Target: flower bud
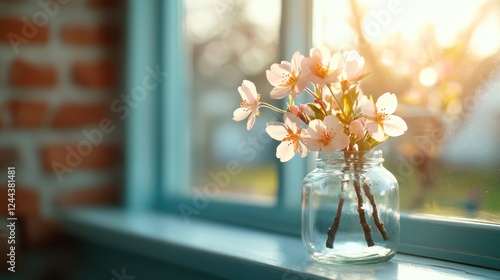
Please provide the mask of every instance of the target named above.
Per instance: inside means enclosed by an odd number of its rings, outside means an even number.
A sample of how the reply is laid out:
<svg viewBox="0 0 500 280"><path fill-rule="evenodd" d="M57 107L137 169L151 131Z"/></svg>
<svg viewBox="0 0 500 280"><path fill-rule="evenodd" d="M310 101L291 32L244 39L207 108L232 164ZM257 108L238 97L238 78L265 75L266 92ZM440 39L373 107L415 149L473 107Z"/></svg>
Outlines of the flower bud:
<svg viewBox="0 0 500 280"><path fill-rule="evenodd" d="M353 120L349 125L349 130L352 134L356 136L357 139L364 139L365 129L363 122L359 119L356 120Z"/></svg>
<svg viewBox="0 0 500 280"><path fill-rule="evenodd" d="M291 105L289 108L290 112L294 114L295 116L299 117L300 113L299 107L296 105Z"/></svg>

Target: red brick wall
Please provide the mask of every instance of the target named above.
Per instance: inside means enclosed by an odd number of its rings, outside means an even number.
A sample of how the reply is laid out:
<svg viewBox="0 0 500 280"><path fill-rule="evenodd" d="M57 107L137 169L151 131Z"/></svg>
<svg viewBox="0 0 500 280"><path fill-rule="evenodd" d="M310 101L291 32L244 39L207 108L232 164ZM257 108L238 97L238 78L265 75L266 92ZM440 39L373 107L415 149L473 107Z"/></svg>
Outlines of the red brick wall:
<svg viewBox="0 0 500 280"><path fill-rule="evenodd" d="M77 205L100 204L118 204L121 200L123 168L123 121L111 113L111 105L123 92L123 79L125 8L126 0L0 0L0 217L3 221L7 215L7 166L16 166L16 215L19 221L23 247L35 247L60 237L61 232L55 216L66 207Z"/></svg>

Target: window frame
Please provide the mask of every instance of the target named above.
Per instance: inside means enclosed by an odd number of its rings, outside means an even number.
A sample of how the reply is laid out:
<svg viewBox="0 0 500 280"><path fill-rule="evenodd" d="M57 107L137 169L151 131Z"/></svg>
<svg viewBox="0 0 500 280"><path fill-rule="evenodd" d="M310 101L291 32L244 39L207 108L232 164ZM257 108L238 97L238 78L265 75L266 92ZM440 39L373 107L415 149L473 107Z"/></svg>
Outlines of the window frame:
<svg viewBox="0 0 500 280"><path fill-rule="evenodd" d="M129 19L128 23L126 85L126 89L132 89L141 83L147 73L144 69L157 66L167 74L160 86L150 92L147 98L131 111L127 119L126 146L126 181L125 206L128 210L137 211L142 210L165 211L180 215L179 205L193 205L195 198L165 197L164 185L174 188L185 187L189 163L189 147L183 137L190 137L185 132L178 133L191 122L187 113L184 118L177 117L179 112L188 111L189 95L173 93L189 91L189 84L186 78L186 52L182 37L182 22L183 12L181 0L169 1L154 0L150 1L130 0L128 4ZM401 213L401 239L400 252L500 269L500 251L494 249L494 244L500 243L500 225L457 220L434 216ZM277 205L270 207L259 207L228 202L220 202L212 199L203 207L194 208L197 212L189 218L213 219L224 222L300 236L300 183L305 173L307 161L303 159L295 159L279 167L280 181ZM306 54L311 44L310 33L312 21L312 1L290 0L283 0L282 39L281 55L285 58L290 57L297 49ZM166 174L162 168L165 164L169 167ZM308 24L301 24L304 20ZM288 192L284 191L286 185Z"/></svg>

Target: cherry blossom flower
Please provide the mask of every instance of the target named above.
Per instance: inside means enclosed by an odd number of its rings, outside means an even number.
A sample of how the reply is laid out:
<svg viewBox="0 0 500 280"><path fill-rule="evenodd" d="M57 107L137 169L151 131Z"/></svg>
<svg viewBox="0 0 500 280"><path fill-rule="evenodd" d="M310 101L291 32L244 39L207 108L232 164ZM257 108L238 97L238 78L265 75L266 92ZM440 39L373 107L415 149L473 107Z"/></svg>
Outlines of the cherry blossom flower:
<svg viewBox="0 0 500 280"><path fill-rule="evenodd" d="M398 103L396 95L389 92L387 92L380 96L375 105L370 99L365 99L361 107L362 112L366 119L366 126L369 134L377 141L383 141L386 135L393 137L401 136L407 129L407 124L400 116L392 115L396 110Z"/></svg>
<svg viewBox="0 0 500 280"><path fill-rule="evenodd" d="M284 123L278 122L269 122L266 127L266 131L272 138L282 142L277 146L276 156L281 162L285 162L291 159L298 151L301 157L307 156L308 150L306 144L306 140L308 136L307 130L301 127L301 121L292 113L289 112L284 115Z"/></svg>
<svg viewBox="0 0 500 280"><path fill-rule="evenodd" d="M242 84L238 89L239 94L240 93L242 100L240 103L240 108L236 109L233 113L233 120L237 121L241 121L248 117L247 126L247 130L250 130L253 126L255 122L256 116L260 116L259 106L260 108L260 94L258 94L255 86L253 82L246 80L244 80Z"/></svg>
<svg viewBox="0 0 500 280"><path fill-rule="evenodd" d="M341 83L343 81L347 81L347 83L355 82L358 79L364 74L363 69L365 62L364 57L360 56L358 52L353 50L343 52L343 58L344 62L340 76Z"/></svg>
<svg viewBox="0 0 500 280"><path fill-rule="evenodd" d="M321 151L325 153L329 153L346 148L349 144L349 139L347 135L343 133L343 127L336 116L332 115L327 115L323 121L316 119L309 122L308 131L309 135L308 144L310 151Z"/></svg>
<svg viewBox="0 0 500 280"><path fill-rule="evenodd" d="M302 63L302 69L309 71L307 78L313 83L320 85L330 85L334 83L338 82L338 77L340 70L340 64L342 60L342 57L340 53L336 53L332 56L329 49L324 46L317 48L312 48L310 51L310 57L304 59Z"/></svg>
<svg viewBox="0 0 500 280"><path fill-rule="evenodd" d="M267 70L266 73L267 78L271 85L275 86L270 93L270 97L274 99L280 99L285 97L289 95L296 96L306 87L308 82L305 78L301 73L301 65L303 58L305 57L298 52L295 52L292 58L291 63L287 61L282 61L280 65L276 63L271 66L270 70Z"/></svg>

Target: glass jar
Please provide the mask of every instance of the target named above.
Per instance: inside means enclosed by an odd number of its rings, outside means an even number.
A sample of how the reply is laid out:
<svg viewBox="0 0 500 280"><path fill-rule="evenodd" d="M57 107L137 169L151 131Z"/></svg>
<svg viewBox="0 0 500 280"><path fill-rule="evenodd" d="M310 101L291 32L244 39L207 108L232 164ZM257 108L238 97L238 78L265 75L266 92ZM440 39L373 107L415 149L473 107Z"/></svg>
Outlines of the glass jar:
<svg viewBox="0 0 500 280"><path fill-rule="evenodd" d="M381 151L371 151L362 152L337 152L329 154L318 153L317 167L304 178L302 192L302 238L304 246L313 259L326 263L351 264L372 263L386 261L392 258L397 250L399 242L400 223L399 202L399 190L396 178L382 165L383 159Z"/></svg>

